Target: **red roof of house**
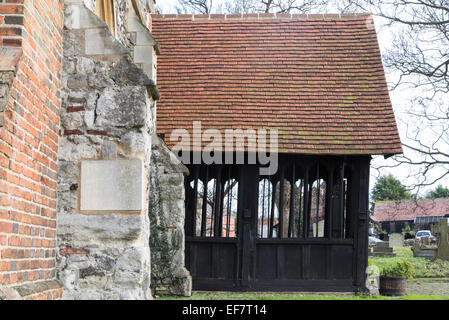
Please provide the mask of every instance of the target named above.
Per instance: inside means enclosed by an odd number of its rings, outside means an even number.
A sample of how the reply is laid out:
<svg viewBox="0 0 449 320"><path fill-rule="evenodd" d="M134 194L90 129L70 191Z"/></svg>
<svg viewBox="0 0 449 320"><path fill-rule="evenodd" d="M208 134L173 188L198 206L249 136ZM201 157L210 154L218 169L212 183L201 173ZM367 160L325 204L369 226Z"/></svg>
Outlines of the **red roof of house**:
<svg viewBox="0 0 449 320"><path fill-rule="evenodd" d="M403 153L389 96L376 34L370 14L343 15L251 14L242 15L153 15L152 31L161 48L161 54L158 58L158 85L162 97L158 104L158 134L165 134L168 147L174 147L169 138L173 129L183 128L192 131L192 121L202 121L202 130L213 128L223 131L227 129L277 129L279 133L279 153L346 155Z"/></svg>
<svg viewBox="0 0 449 320"><path fill-rule="evenodd" d="M415 217L438 216L443 216L449 213L449 198L440 198L436 199L411 200L393 201L382 201L376 202L374 211L373 220L378 221L389 221L410 220L414 220Z"/></svg>

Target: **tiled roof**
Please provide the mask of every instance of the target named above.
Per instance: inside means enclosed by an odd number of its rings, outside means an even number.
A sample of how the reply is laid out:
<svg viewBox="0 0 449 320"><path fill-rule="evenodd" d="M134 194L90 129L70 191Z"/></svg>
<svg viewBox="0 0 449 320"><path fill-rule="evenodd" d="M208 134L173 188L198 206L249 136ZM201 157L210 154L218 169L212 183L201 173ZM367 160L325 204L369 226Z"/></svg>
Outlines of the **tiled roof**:
<svg viewBox="0 0 449 320"><path fill-rule="evenodd" d="M368 14L348 15L337 15L255 14L246 15L153 15L153 35L160 45L162 54L158 57L158 86L161 92L161 99L158 104L158 134L165 134L168 147L173 147L168 137L173 129L183 128L192 131L192 121L202 121L202 129L214 128L223 132L227 129L277 129L279 133L279 152L283 153L340 155L345 154L395 154L403 152L390 100L372 17Z"/></svg>
<svg viewBox="0 0 449 320"><path fill-rule="evenodd" d="M374 211L373 220L378 221L389 221L410 220L414 220L415 217L438 216L443 216L449 213L449 198L440 198L436 199L411 200L393 201L381 201L376 203Z"/></svg>

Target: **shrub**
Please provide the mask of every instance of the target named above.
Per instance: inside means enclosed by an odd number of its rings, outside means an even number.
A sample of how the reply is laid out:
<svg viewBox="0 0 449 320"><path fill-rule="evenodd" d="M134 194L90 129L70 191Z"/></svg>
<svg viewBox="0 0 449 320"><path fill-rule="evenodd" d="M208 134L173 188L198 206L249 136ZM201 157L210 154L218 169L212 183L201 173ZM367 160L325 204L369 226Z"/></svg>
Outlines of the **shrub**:
<svg viewBox="0 0 449 320"><path fill-rule="evenodd" d="M395 265L388 267L383 268L381 272L381 276L399 276L403 277L404 276L408 278L408 279L412 279L413 278L414 268L412 264L407 260L403 260L402 262L397 262L396 265Z"/></svg>

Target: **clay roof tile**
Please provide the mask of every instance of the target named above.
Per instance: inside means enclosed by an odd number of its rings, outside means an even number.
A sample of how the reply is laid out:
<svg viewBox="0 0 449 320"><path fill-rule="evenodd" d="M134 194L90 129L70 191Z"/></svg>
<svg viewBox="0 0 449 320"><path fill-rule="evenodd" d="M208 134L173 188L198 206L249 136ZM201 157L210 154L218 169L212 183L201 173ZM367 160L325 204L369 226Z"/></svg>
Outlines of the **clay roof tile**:
<svg viewBox="0 0 449 320"><path fill-rule="evenodd" d="M221 130L254 128L277 129L279 133L279 149L286 153L347 155L374 154L389 155L403 153L387 86L376 34L370 14L340 15L252 14L247 15L153 15L152 31L163 52L158 58L158 86L162 95L158 105L158 134L168 137L173 130L184 128L191 131L193 121L201 121L203 130L213 128ZM167 144L172 147L170 139L166 139Z"/></svg>

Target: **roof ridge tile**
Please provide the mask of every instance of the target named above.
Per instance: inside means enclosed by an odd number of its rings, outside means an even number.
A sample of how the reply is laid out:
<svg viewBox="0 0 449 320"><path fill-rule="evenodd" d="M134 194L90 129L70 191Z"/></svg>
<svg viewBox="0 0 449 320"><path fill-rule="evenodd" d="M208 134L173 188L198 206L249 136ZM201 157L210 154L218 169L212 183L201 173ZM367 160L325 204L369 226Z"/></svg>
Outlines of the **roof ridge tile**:
<svg viewBox="0 0 449 320"><path fill-rule="evenodd" d="M343 14L339 13L304 14L302 13L271 13L229 14L152 14L152 19L169 20L189 20L193 21L198 20L220 20L224 21L229 20L256 20L275 19L314 20L335 20L356 18L358 19L372 16L372 13L368 12L362 13L347 13Z"/></svg>

